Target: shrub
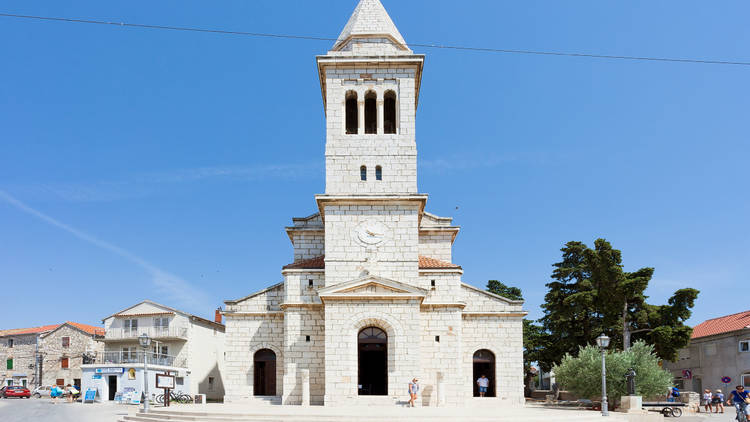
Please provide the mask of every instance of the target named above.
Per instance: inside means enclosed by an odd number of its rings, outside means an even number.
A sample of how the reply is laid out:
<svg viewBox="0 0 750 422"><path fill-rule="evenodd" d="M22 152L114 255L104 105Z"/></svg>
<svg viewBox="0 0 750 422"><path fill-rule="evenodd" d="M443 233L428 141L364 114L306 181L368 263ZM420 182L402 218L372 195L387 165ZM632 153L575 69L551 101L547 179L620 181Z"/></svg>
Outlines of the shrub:
<svg viewBox="0 0 750 422"><path fill-rule="evenodd" d="M608 351L606 358L607 394L609 403L619 403L620 397L627 394L626 380L625 375L631 367L635 370L636 394L640 396L649 397L665 394L672 383L672 374L661 368L658 363L659 359L654 353L653 347L642 341L637 341L628 351ZM601 353L597 346L587 346L579 349L579 353L577 357L566 355L559 365L555 366L553 370L558 384L564 389L571 391L583 398L594 398L601 397Z"/></svg>

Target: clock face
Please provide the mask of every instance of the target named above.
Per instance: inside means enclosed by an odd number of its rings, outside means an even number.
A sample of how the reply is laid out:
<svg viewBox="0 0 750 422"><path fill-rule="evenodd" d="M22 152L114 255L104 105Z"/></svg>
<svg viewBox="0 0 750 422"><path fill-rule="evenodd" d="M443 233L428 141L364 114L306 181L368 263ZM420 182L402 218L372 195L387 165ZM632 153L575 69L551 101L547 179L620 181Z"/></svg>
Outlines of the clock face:
<svg viewBox="0 0 750 422"><path fill-rule="evenodd" d="M366 246L376 246L382 244L389 237L390 229L384 223L372 220L368 220L359 224L354 231L355 238L362 244Z"/></svg>

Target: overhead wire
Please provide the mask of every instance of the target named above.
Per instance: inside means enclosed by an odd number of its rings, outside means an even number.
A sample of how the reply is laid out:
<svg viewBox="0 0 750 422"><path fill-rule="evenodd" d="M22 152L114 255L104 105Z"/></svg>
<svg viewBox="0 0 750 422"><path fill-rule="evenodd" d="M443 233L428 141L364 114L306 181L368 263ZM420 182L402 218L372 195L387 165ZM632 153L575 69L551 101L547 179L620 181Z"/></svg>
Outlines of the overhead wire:
<svg viewBox="0 0 750 422"><path fill-rule="evenodd" d="M637 61L664 62L700 64L750 66L750 62L745 61L719 60L692 58L617 55L556 51L494 48L451 45L438 43L406 43L410 47L492 53L571 57ZM177 26L120 22L100 20L30 15L8 13L0 12L0 17L72 23L79 23L104 25L127 28L134 28L192 32L267 38L337 42L342 41L338 38L304 35L239 31L183 26Z"/></svg>

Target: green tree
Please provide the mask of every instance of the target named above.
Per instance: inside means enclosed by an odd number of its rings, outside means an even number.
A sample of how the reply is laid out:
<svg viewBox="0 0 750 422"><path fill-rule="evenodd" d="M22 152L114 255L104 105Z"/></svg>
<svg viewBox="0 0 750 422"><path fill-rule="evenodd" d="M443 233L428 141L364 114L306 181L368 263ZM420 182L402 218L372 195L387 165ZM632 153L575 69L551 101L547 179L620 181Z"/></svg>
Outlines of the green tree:
<svg viewBox="0 0 750 422"><path fill-rule="evenodd" d="M636 341L629 350L621 351L611 350L607 352L606 361L607 395L609 403L617 403L622 396L627 394L625 375L631 367L635 370L636 395L647 397L662 394L672 385L672 374L659 366L659 358L654 352L654 348L643 341ZM553 368L558 383L561 387L585 398L601 398L601 353L597 346L588 346L580 348L577 358L567 354L558 365Z"/></svg>
<svg viewBox="0 0 750 422"><path fill-rule="evenodd" d="M629 348L633 338L643 340L655 346L656 353L663 359L674 360L679 349L687 345L692 330L683 324L689 317L699 292L694 289L680 289L669 299L668 304L659 306L648 304L645 293L655 269L646 267L633 272L623 271L622 253L604 239L596 239L593 250L581 242L568 242L562 249L562 261L554 265L552 276L553 281L547 284L548 290L543 307L544 316L541 320L549 346L540 359L557 364L566 353L575 354L579 347L593 344L599 333L605 333L612 338L613 346L620 345L625 351Z"/></svg>
<svg viewBox="0 0 750 422"><path fill-rule="evenodd" d="M522 292L520 288L514 287L510 287L501 282L497 280L489 280L487 284L486 290L492 293L506 298L512 300L523 300Z"/></svg>

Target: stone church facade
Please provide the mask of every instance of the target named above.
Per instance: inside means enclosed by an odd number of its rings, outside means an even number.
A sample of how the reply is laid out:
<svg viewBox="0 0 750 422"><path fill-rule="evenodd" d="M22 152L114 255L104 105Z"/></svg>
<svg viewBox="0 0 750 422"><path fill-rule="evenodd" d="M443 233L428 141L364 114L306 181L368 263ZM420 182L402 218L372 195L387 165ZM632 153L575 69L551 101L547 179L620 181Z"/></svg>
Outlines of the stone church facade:
<svg viewBox="0 0 750 422"><path fill-rule="evenodd" d="M284 404L389 405L408 399L407 384L415 376L421 381L420 404L426 406L463 406L478 395L475 380L483 373L491 380L486 404L513 406L523 405L522 302L509 300L462 283L462 268L452 262L452 245L459 231L450 218L433 215L425 210L428 196L417 191L417 155L415 124L424 56L412 53L379 0L361 0L332 50L317 59L326 119L326 193L315 196L318 212L305 218L295 218L286 232L294 248L294 261L282 269L283 282L240 299L226 302L226 402L276 401Z"/></svg>

